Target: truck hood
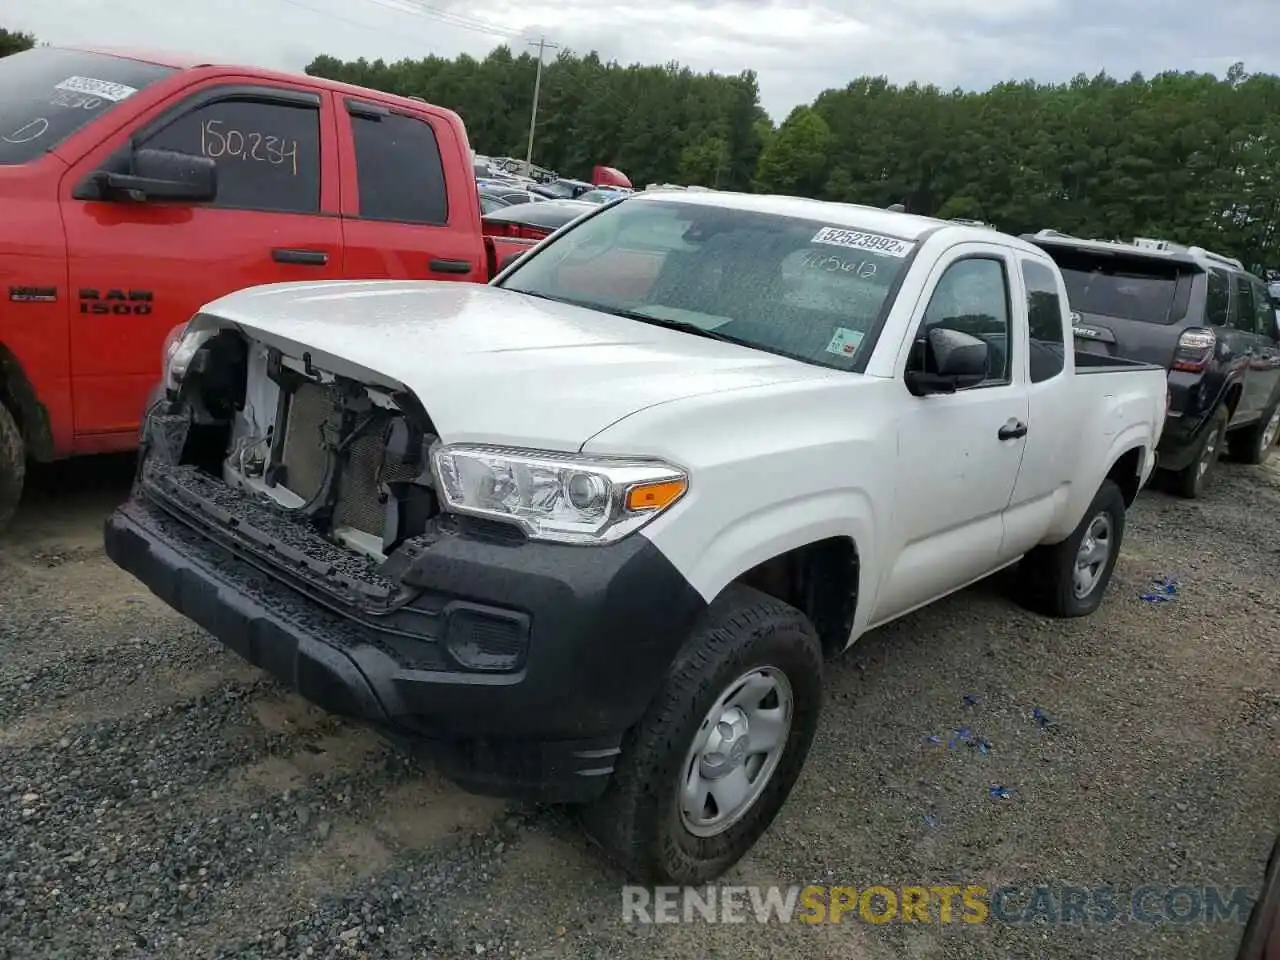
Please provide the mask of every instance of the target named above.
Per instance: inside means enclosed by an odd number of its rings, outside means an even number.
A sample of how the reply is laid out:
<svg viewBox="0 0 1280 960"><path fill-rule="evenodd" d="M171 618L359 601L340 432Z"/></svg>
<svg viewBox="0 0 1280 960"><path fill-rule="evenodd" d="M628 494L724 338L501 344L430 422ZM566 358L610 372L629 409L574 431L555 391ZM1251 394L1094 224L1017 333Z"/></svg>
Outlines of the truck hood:
<svg viewBox="0 0 1280 960"><path fill-rule="evenodd" d="M488 286L442 281L333 281L268 285L241 290L208 304L201 313L236 325L248 335L298 358L309 351L314 366L392 387L405 387L420 400L445 441L510 444L559 450L579 450L594 434L628 415L651 406L695 396L834 376L835 371L747 348Z"/></svg>

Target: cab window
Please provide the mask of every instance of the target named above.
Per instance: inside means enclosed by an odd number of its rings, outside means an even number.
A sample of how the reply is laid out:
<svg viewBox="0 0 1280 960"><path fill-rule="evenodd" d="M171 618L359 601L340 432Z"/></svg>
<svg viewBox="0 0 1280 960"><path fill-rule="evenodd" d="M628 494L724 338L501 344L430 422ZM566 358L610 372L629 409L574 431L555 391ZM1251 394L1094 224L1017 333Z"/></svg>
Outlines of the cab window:
<svg viewBox="0 0 1280 960"><path fill-rule="evenodd" d="M1010 296L1005 264L1003 258L982 256L960 259L950 265L939 280L932 294L916 338L917 343L924 342L930 330L936 328L955 330L984 340L989 344L988 377L979 387L1011 383L1011 347Z"/></svg>
<svg viewBox="0 0 1280 960"><path fill-rule="evenodd" d="M213 207L290 213L313 214L320 210L320 127L318 106L240 96L209 102L181 115L146 138L139 146L208 157L216 162L218 187Z"/></svg>

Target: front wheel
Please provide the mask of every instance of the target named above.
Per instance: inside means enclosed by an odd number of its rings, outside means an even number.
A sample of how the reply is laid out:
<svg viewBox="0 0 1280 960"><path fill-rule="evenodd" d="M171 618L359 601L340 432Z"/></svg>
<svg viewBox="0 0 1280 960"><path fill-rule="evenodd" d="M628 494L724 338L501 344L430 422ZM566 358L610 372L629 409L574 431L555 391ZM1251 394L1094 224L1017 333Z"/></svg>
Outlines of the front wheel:
<svg viewBox="0 0 1280 960"><path fill-rule="evenodd" d="M677 654L663 686L638 726L627 736L618 765L603 798L582 810L587 831L636 881L660 884L696 885L712 881L736 863L769 827L788 797L804 763L817 726L822 698L822 653L814 628L800 611L751 588L733 584L710 606L702 623Z"/></svg>
<svg viewBox="0 0 1280 960"><path fill-rule="evenodd" d="M17 508L21 497L25 477L26 453L22 435L10 411L0 402L0 533L4 532Z"/></svg>
<svg viewBox="0 0 1280 960"><path fill-rule="evenodd" d="M1126 516L1126 506L1123 494L1116 482L1109 479L1103 482L1073 534L1059 544L1036 547L1023 558L1018 571L1020 598L1025 605L1038 612L1061 618L1081 617L1093 613L1099 606L1112 575L1122 542Z"/></svg>

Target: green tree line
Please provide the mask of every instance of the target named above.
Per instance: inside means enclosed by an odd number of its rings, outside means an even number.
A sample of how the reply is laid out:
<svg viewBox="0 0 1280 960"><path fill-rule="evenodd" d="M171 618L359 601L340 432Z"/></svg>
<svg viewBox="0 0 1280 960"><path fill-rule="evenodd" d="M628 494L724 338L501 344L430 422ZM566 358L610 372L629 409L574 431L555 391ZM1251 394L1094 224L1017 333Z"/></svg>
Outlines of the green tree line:
<svg viewBox="0 0 1280 960"><path fill-rule="evenodd" d="M860 76L842 89L828 89L775 125L760 105L758 79L752 70L735 75L699 74L674 62L661 66L626 65L564 51L544 68L533 160L566 176L585 177L597 162L619 167L636 183L673 182L736 190L766 191L882 206L900 202L912 213L980 219L1012 233L1048 228L1098 238L1162 237L1234 254L1255 269L1280 268L1280 76L1249 73L1238 63L1221 79L1210 74L1172 71L1149 77L1078 76L1067 83L1006 82L980 92L891 84L883 77ZM466 56L387 62L316 57L307 73L424 99L456 110L466 122L472 145L481 153L524 157L536 68L535 57L500 46L483 59ZM0 56L31 46L35 37L0 30Z"/></svg>
<svg viewBox="0 0 1280 960"><path fill-rule="evenodd" d="M781 193L882 206L901 202L909 212L984 220L1014 234L1047 227L1095 238L1161 237L1237 255L1256 270L1280 265L1280 76L1248 73L1238 63L1221 79L1205 73L1167 72L1151 77L1078 76L1067 83L1006 82L980 92L891 84L883 77L859 77L842 89L826 90L775 127L761 107L756 74L698 74L677 64L629 67L564 51L544 69L534 152L534 160L567 176L584 177L596 162L618 166L638 184L669 182ZM458 111L467 125L473 146L481 153L524 157L537 60L503 46L482 60L466 56L389 63L317 57L307 73L423 98Z"/></svg>

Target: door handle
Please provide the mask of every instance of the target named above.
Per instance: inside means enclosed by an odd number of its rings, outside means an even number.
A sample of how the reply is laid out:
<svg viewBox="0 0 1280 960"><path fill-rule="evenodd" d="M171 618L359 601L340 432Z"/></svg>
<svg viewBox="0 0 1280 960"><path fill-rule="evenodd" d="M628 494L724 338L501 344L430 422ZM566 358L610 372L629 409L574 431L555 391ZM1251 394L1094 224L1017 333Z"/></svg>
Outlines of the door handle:
<svg viewBox="0 0 1280 960"><path fill-rule="evenodd" d="M999 440L1003 441L1020 438L1026 436L1028 432L1028 428L1026 424L1020 421L1011 421L1000 428L997 435Z"/></svg>
<svg viewBox="0 0 1280 960"><path fill-rule="evenodd" d="M473 268L471 263L465 260L447 259L432 259L429 263L429 270L436 273L463 274L469 273Z"/></svg>
<svg viewBox="0 0 1280 960"><path fill-rule="evenodd" d="M323 266L327 265L329 257L327 253L322 251L282 248L274 248L271 253L274 261L281 263L298 264L302 265Z"/></svg>

